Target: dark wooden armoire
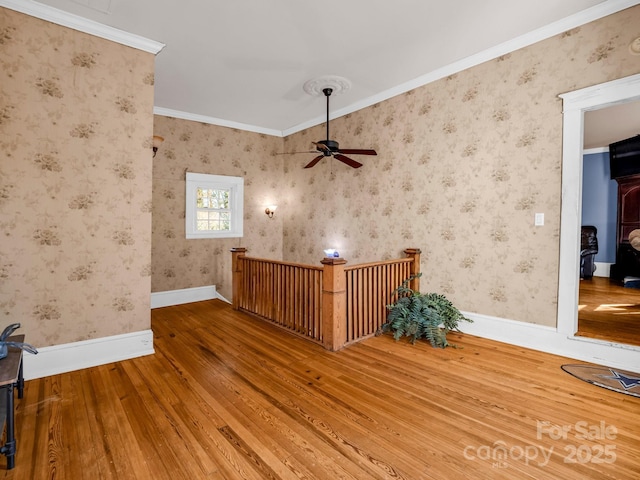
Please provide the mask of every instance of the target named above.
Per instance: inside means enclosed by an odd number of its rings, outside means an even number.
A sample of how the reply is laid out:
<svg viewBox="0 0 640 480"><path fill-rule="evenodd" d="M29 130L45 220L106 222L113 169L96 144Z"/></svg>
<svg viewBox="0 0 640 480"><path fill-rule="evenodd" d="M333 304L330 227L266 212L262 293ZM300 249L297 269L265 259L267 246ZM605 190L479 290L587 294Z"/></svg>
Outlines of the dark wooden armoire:
<svg viewBox="0 0 640 480"><path fill-rule="evenodd" d="M611 278L622 279L627 276L631 276L640 277L640 252L636 250L630 245L628 237L633 230L640 228L640 174L631 176L621 177L616 179L618 186L618 201L616 259L616 263L611 266Z"/></svg>

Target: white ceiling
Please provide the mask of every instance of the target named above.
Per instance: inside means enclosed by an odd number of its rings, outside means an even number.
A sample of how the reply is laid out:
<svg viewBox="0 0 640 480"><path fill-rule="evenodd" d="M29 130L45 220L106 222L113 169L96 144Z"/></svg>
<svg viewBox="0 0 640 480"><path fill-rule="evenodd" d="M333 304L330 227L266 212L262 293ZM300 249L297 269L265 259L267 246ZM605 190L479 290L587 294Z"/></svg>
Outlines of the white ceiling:
<svg viewBox="0 0 640 480"><path fill-rule="evenodd" d="M597 110L585 112L584 129L584 148L587 149L607 147L612 143L629 138L633 136L640 135L640 101L635 101L612 106Z"/></svg>
<svg viewBox="0 0 640 480"><path fill-rule="evenodd" d="M328 75L345 76L351 83L351 89L331 98L332 118L362 108L443 76L639 2L628 0L537 0L533 1L489 0L194 0L41 0L46 5L165 44L156 59L155 108L199 116L210 121L275 135L285 135L322 122L325 117L325 99L306 94L302 88L306 81Z"/></svg>

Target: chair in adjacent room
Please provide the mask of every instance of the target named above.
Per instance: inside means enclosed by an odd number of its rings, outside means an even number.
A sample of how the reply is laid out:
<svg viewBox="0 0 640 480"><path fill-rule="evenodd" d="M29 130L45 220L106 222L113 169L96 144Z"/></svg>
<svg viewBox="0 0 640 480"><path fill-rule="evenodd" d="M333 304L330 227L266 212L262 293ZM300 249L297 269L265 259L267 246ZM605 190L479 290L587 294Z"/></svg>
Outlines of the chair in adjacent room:
<svg viewBox="0 0 640 480"><path fill-rule="evenodd" d="M596 268L595 263L595 256L598 252L597 229L595 226L582 226L581 233L580 271L580 279L591 279Z"/></svg>

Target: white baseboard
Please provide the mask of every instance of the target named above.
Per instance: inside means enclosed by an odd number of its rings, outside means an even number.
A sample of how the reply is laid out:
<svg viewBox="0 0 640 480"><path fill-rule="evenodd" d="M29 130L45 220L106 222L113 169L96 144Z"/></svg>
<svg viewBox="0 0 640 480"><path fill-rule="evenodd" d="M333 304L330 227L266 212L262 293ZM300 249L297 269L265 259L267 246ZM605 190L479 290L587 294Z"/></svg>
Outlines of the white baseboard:
<svg viewBox="0 0 640 480"><path fill-rule="evenodd" d="M593 276L600 277L604 277L609 278L610 276L610 269L612 264L610 263L599 262L595 262L596 269L593 274Z"/></svg>
<svg viewBox="0 0 640 480"><path fill-rule="evenodd" d="M231 304L233 303L224 297L218 292L217 293L217 298L229 304Z"/></svg>
<svg viewBox="0 0 640 480"><path fill-rule="evenodd" d="M558 333L555 328L467 312L462 312L475 323L460 322L460 329L465 333L505 343L587 362L614 367L640 373L640 347L613 343L584 337L573 337ZM24 376L26 380L34 379L153 354L153 334L151 330L144 331L40 348L37 355L24 353ZM219 295L212 298L200 299L195 301L217 298L228 301Z"/></svg>
<svg viewBox="0 0 640 480"><path fill-rule="evenodd" d="M23 353L24 376L25 380L34 379L134 358L154 353L153 342L153 334L150 330L136 332L47 347L38 348L38 354L34 355L27 353Z"/></svg>
<svg viewBox="0 0 640 480"><path fill-rule="evenodd" d="M201 301L222 298L217 293L215 284L210 286L206 286L183 289L151 293L151 309Z"/></svg>
<svg viewBox="0 0 640 480"><path fill-rule="evenodd" d="M640 372L640 347L620 344L583 337L568 336L558 332L555 328L467 312L461 312L475 323L460 322L459 329L465 333L505 343L587 362L618 368L635 372Z"/></svg>

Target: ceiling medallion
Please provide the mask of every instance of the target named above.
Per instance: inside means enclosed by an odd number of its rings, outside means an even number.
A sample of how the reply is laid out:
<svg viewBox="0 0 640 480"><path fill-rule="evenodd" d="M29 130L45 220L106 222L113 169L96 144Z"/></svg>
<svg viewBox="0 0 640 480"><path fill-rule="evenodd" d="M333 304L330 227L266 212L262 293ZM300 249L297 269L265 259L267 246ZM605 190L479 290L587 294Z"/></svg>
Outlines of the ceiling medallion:
<svg viewBox="0 0 640 480"><path fill-rule="evenodd" d="M631 42L629 46L629 50L631 54L636 55L640 55L640 37L638 37Z"/></svg>
<svg viewBox="0 0 640 480"><path fill-rule="evenodd" d="M303 84L303 89L308 95L319 96L324 95L323 89L330 88L332 89L332 94L339 94L348 90L351 88L351 82L347 79L343 77L332 75L326 75L315 79L309 80Z"/></svg>

